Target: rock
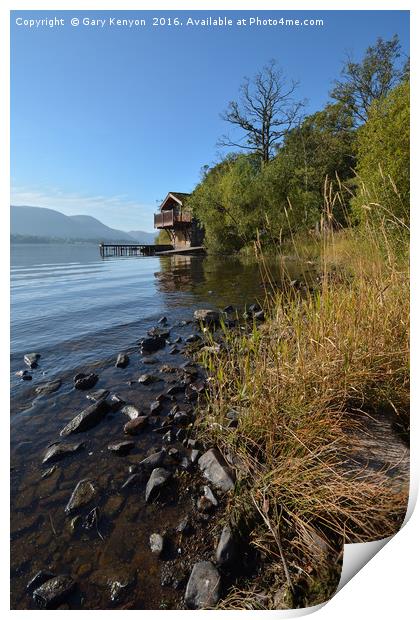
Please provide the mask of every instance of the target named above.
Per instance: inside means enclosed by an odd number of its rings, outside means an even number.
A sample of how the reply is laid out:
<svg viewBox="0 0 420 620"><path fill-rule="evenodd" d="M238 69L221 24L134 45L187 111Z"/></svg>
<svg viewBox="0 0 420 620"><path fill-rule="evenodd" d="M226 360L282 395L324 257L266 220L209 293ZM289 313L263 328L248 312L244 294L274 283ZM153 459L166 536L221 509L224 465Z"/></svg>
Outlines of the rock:
<svg viewBox="0 0 420 620"><path fill-rule="evenodd" d="M79 373L74 378L74 385L75 389L84 390L91 389L97 382L99 378L95 373L91 373L87 374Z"/></svg>
<svg viewBox="0 0 420 620"><path fill-rule="evenodd" d="M107 401L108 406L111 410L112 411L117 411L122 407L125 405L125 401L117 394L113 393Z"/></svg>
<svg viewBox="0 0 420 620"><path fill-rule="evenodd" d="M162 440L165 443L169 444L173 442L174 440L172 429L170 429L163 435Z"/></svg>
<svg viewBox="0 0 420 620"><path fill-rule="evenodd" d="M25 369L26 370L21 370L15 373L15 375L25 381L32 380L32 376L29 371Z"/></svg>
<svg viewBox="0 0 420 620"><path fill-rule="evenodd" d="M153 414L157 414L161 412L162 406L161 402L156 400L157 401L152 402L150 406L150 412Z"/></svg>
<svg viewBox="0 0 420 620"><path fill-rule="evenodd" d="M98 507L94 507L84 518L82 523L82 527L87 530L91 530L94 526L97 530L98 528L99 520L100 516Z"/></svg>
<svg viewBox="0 0 420 620"><path fill-rule="evenodd" d="M167 391L166 394L169 396L177 394L182 392L185 391L185 386L180 384L174 384L176 385L172 385Z"/></svg>
<svg viewBox="0 0 420 620"><path fill-rule="evenodd" d="M45 570L40 570L31 578L26 587L27 592L33 592L37 588L47 581L53 578L55 575L49 571Z"/></svg>
<svg viewBox="0 0 420 620"><path fill-rule="evenodd" d="M214 507L212 502L208 498L204 496L200 496L200 497L197 501L197 510L201 513L207 513L211 511Z"/></svg>
<svg viewBox="0 0 420 620"><path fill-rule="evenodd" d="M91 401L96 402L107 398L109 394L109 390L104 389L100 389L86 395L86 398Z"/></svg>
<svg viewBox="0 0 420 620"><path fill-rule="evenodd" d="M223 308L223 312L227 314L231 314L235 312L235 308L231 305L229 305Z"/></svg>
<svg viewBox="0 0 420 620"><path fill-rule="evenodd" d="M125 368L129 363L129 357L127 354L123 353L119 353L115 364L115 367L120 368Z"/></svg>
<svg viewBox="0 0 420 620"><path fill-rule="evenodd" d="M159 556L162 554L164 547L164 539L161 535L157 533L152 533L149 540L151 550L153 554Z"/></svg>
<svg viewBox="0 0 420 620"><path fill-rule="evenodd" d="M199 309L194 312L194 317L195 321L208 325L211 324L217 324L220 320L220 315L219 311L208 309Z"/></svg>
<svg viewBox="0 0 420 620"><path fill-rule="evenodd" d="M166 339L160 336L153 336L148 338L143 339L140 343L141 349L142 354L146 354L153 353L162 348L166 346Z"/></svg>
<svg viewBox="0 0 420 620"><path fill-rule="evenodd" d="M60 442L54 444L48 448L45 454L42 462L44 463L54 462L59 460L82 449L85 445L84 442L80 442L68 444L60 443Z"/></svg>
<svg viewBox="0 0 420 620"><path fill-rule="evenodd" d="M254 315L255 319L259 321L264 321L265 319L265 314L263 310L261 310L254 313Z"/></svg>
<svg viewBox="0 0 420 620"><path fill-rule="evenodd" d="M143 357L143 363L149 365L157 364L159 361L156 357L150 356L146 357Z"/></svg>
<svg viewBox="0 0 420 620"><path fill-rule="evenodd" d="M190 417L187 413L183 411L179 411L174 414L173 420L176 424L184 426L188 425L190 421Z"/></svg>
<svg viewBox="0 0 420 620"><path fill-rule="evenodd" d="M131 419L129 420L133 420L139 417L140 413L140 412L137 408L132 405L127 405L122 408L121 412L126 415Z"/></svg>
<svg viewBox="0 0 420 620"><path fill-rule="evenodd" d="M136 418L131 420L124 425L124 434L135 435L139 434L141 430L147 426L149 420L148 416L139 416Z"/></svg>
<svg viewBox="0 0 420 620"><path fill-rule="evenodd" d="M193 464L197 461L200 456L200 451L196 449L194 449L191 451L190 458L192 464Z"/></svg>
<svg viewBox="0 0 420 620"><path fill-rule="evenodd" d="M146 502L152 501L161 488L166 484L171 477L171 473L163 468L158 467L154 469L147 483L146 488L145 496Z"/></svg>
<svg viewBox="0 0 420 620"><path fill-rule="evenodd" d="M221 581L219 573L215 566L210 562L206 561L202 561L195 564L193 568L186 588L185 597L185 603L188 609L202 609L215 607L219 600L221 588Z"/></svg>
<svg viewBox="0 0 420 620"><path fill-rule="evenodd" d="M57 470L57 466L55 465L47 469L42 473L41 478L44 479L48 478L49 477Z"/></svg>
<svg viewBox="0 0 420 620"><path fill-rule="evenodd" d="M191 334L185 339L186 344L192 344L200 342L202 342L202 338L197 334Z"/></svg>
<svg viewBox="0 0 420 620"><path fill-rule="evenodd" d="M131 487L138 483L142 482L143 478L143 476L139 473L132 473L124 482L120 489L124 489L129 488Z"/></svg>
<svg viewBox="0 0 420 620"><path fill-rule="evenodd" d="M38 361L41 356L39 353L33 352L24 355L24 363L32 369L33 368L37 367L38 363Z"/></svg>
<svg viewBox="0 0 420 620"><path fill-rule="evenodd" d="M119 441L108 445L108 450L120 456L124 456L130 452L134 447L135 446L134 442L130 441Z"/></svg>
<svg viewBox="0 0 420 620"><path fill-rule="evenodd" d="M153 469L158 468L163 465L166 457L166 450L162 450L152 454L147 457L138 463L139 468L149 469Z"/></svg>
<svg viewBox="0 0 420 620"><path fill-rule="evenodd" d="M215 555L217 564L223 566L233 563L232 562L235 558L236 551L236 547L232 531L229 525L226 525L223 529L219 540Z"/></svg>
<svg viewBox="0 0 420 620"><path fill-rule="evenodd" d="M45 582L33 591L33 598L38 605L43 608L50 608L55 607L65 600L70 595L74 589L76 584L70 576L66 575L60 575Z"/></svg>
<svg viewBox="0 0 420 620"><path fill-rule="evenodd" d="M58 379L57 380L48 382L40 385L35 388L35 392L40 395L46 395L54 392L58 390L61 386L61 381L62 380Z"/></svg>
<svg viewBox="0 0 420 620"><path fill-rule="evenodd" d="M198 464L204 476L213 484L215 488L225 492L234 489L234 475L229 469L225 461L217 449L210 449L198 459Z"/></svg>
<svg viewBox="0 0 420 620"><path fill-rule="evenodd" d="M147 335L153 337L159 337L164 339L168 338L170 334L170 330L168 329L161 328L157 327L152 327L152 328L148 330Z"/></svg>
<svg viewBox="0 0 420 620"><path fill-rule="evenodd" d="M166 325L168 321L166 316L162 316L158 321L158 324L162 325Z"/></svg>
<svg viewBox="0 0 420 620"><path fill-rule="evenodd" d="M169 354L174 355L178 353L179 353L179 348L176 346L174 346L169 349Z"/></svg>
<svg viewBox="0 0 420 620"><path fill-rule="evenodd" d="M134 577L130 577L130 579L126 580L113 580L109 582L110 590L110 598L112 602L117 602L121 600L125 594L134 584Z"/></svg>
<svg viewBox="0 0 420 620"><path fill-rule="evenodd" d="M84 506L90 502L96 494L96 490L92 482L87 479L85 479L78 482L75 488L65 509L65 512L68 514Z"/></svg>
<svg viewBox="0 0 420 620"><path fill-rule="evenodd" d="M215 496L209 486L204 486L203 490L204 496L205 497L210 501L212 505L216 507L218 506L218 502Z"/></svg>
<svg viewBox="0 0 420 620"><path fill-rule="evenodd" d="M143 374L138 378L138 382L144 385L149 385L156 382L161 380L161 379L153 375L147 374Z"/></svg>
<svg viewBox="0 0 420 620"><path fill-rule="evenodd" d="M60 435L65 436L74 433L82 432L93 427L101 421L108 411L109 407L107 401L102 400L92 404L76 416L61 430Z"/></svg>
<svg viewBox="0 0 420 620"><path fill-rule="evenodd" d="M185 516L180 522L176 528L176 532L186 535L191 534L193 529L189 518L188 516Z"/></svg>

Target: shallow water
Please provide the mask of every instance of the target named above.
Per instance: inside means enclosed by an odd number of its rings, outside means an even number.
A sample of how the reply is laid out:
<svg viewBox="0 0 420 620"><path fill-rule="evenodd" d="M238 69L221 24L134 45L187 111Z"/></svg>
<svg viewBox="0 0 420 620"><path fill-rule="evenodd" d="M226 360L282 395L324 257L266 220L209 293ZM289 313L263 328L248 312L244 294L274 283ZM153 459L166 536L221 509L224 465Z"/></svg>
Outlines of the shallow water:
<svg viewBox="0 0 420 620"><path fill-rule="evenodd" d="M151 402L175 380L172 374L158 374L162 364L179 365L186 361L182 353L171 355L168 347L156 354L158 364L151 366L145 364L136 344L163 314L167 316L171 329L170 340L179 336L184 340L194 329L180 322L191 319L194 309L201 307L222 307L229 304L241 307L264 296L258 265L228 257L175 256L100 260L96 246L14 245L12 249L11 456L12 608L32 608L34 603L26 590L27 581L40 569L70 574L78 584L76 592L67 604L74 608L174 608L182 606L183 590L165 585L162 574L173 562L185 559L184 567L187 574L193 561L212 556L214 542L213 519L201 525L203 534L197 548L171 531L185 515L194 515L193 500L199 496L201 488L195 473L185 473L174 480L168 493L158 502L146 504L144 500L145 481L129 489L120 490L128 475L128 466L162 447L162 435L152 432L176 402L184 409L190 407L182 393L165 402L159 415L144 432L133 438L124 436L122 428L127 419L120 411L110 414L92 430L69 437L70 441L85 441L81 451L58 462L55 472L45 479L40 476L50 465L41 465L47 445L59 440L59 429L89 404L85 392L74 390L72 378L77 372L97 372L99 380L94 389L107 388L147 413ZM92 480L97 490L95 500L80 513L85 516L94 506L98 506L100 518L94 528L87 530L80 526L73 532L64 509L77 482L85 478ZM171 532L171 547L166 564L151 554L148 541L150 533L166 530ZM32 381L23 381L14 374L24 367L23 354L32 351L41 353L38 367L32 371ZM110 441L132 439L136 445L128 456L117 457L106 449ZM35 387L55 377L63 381L59 390L47 396L36 396ZM119 599L111 600L110 585L114 580L130 582ZM136 378L145 371L165 379L147 387L139 385ZM126 369L114 368L115 359L119 351L129 352L130 362ZM300 268L291 262L289 269L292 278L300 275ZM183 450L182 444L171 444Z"/></svg>

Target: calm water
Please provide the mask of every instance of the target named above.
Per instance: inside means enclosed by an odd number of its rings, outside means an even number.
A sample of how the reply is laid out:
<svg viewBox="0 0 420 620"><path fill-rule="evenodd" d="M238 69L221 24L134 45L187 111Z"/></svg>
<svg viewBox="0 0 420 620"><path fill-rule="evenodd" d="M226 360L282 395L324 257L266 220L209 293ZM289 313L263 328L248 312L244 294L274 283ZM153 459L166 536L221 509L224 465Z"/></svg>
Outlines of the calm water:
<svg viewBox="0 0 420 620"><path fill-rule="evenodd" d="M83 450L60 461L51 476L42 477L49 465L41 465L47 445L59 440L60 429L89 404L85 393L74 389L72 378L76 372L94 370L100 377L95 389L107 388L147 414L153 400L175 380L175 375L158 373L162 364L181 365L186 359L181 353L170 355L167 347L156 355L158 365L146 366L136 344L163 314L168 317L172 339L188 336L195 328L180 321L191 319L194 308L203 307L242 306L263 296L258 266L231 258L175 256L100 260L97 248L92 246L14 245L12 249L12 310L11 529L12 608L32 608L34 603L25 589L29 579L40 569L69 574L77 581L77 591L68 604L72 608L93 609L119 607L136 608L181 608L183 591L163 584L171 578L168 571L187 574L196 559L212 556L216 534L212 520L200 526L200 538L194 542L171 538L177 554L163 562L151 554L148 541L152 532L170 530L186 516L197 518L193 508L202 482L186 473L174 479L169 495L163 503L146 504L144 500L145 481L138 487L122 490L129 466L162 447L162 435L154 432L176 401L182 409L189 407L183 393L164 404L157 418L150 421L149 428L133 439L135 446L128 456L116 457L107 448L110 442L124 439L123 426L127 419L121 412L110 414L93 429L70 437L70 441L85 441ZM82 520L95 505L100 516L99 526L89 529L80 526L74 531L64 509L77 482L86 478L92 480L97 491L94 502L81 514ZM14 374L24 368L23 354L32 351L40 353L39 367L32 371L32 381L23 381ZM38 396L34 388L52 378L61 378L61 388L50 395ZM151 372L164 379L146 388L136 381L143 372ZM110 582L130 583L120 599L111 600ZM115 357L120 350L130 353L130 363L126 369L115 369ZM176 470L176 462L167 465Z"/></svg>

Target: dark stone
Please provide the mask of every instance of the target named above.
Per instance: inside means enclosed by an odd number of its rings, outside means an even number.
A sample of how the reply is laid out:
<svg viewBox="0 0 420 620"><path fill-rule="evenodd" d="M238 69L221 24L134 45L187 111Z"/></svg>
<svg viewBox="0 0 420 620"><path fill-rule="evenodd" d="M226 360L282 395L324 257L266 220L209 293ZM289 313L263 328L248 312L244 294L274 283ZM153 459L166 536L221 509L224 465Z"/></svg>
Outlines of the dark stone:
<svg viewBox="0 0 420 620"><path fill-rule="evenodd" d="M130 452L135 446L134 442L130 441L119 441L108 445L108 450L120 456L124 456ZM132 420L128 425L133 422ZM127 425L123 428L125 429Z"/></svg>
<svg viewBox="0 0 420 620"><path fill-rule="evenodd" d="M143 478L143 476L139 473L132 473L125 481L120 489L124 489L129 488L133 486L138 483L142 482Z"/></svg>
<svg viewBox="0 0 420 620"><path fill-rule="evenodd" d="M50 608L55 607L65 600L73 591L75 588L75 583L71 577L67 575L60 575L45 582L33 591L33 597L38 606L45 608Z"/></svg>
<svg viewBox="0 0 420 620"><path fill-rule="evenodd" d="M25 369L26 370L21 370L15 373L17 377L18 377L25 381L32 380L32 376L29 372L29 371Z"/></svg>
<svg viewBox="0 0 420 620"><path fill-rule="evenodd" d="M225 492L234 489L234 474L230 470L219 451L215 449L211 449L201 456L198 462L200 468L204 476L218 489Z"/></svg>
<svg viewBox="0 0 420 620"><path fill-rule="evenodd" d="M107 401L107 403L111 411L117 411L122 407L125 405L125 401L117 394L112 394Z"/></svg>
<svg viewBox="0 0 420 620"><path fill-rule="evenodd" d="M129 363L129 357L127 354L123 353L119 353L116 361L115 366L118 368L125 368Z"/></svg>
<svg viewBox="0 0 420 620"><path fill-rule="evenodd" d="M96 490L91 481L87 479L85 479L78 482L75 488L65 509L65 513L69 514L78 509L88 504L93 498L96 494Z"/></svg>
<svg viewBox="0 0 420 620"><path fill-rule="evenodd" d="M192 344L200 342L202 342L202 338L197 334L191 334L185 339L186 344Z"/></svg>
<svg viewBox="0 0 420 620"><path fill-rule="evenodd" d="M109 410L108 401L102 400L92 404L76 416L61 430L60 435L65 436L74 433L82 432L93 427L100 422Z"/></svg>
<svg viewBox="0 0 420 620"><path fill-rule="evenodd" d="M231 529L229 525L226 525L223 529L220 537L216 551L216 562L221 566L225 566L231 564L235 558L236 554L236 547L234 537Z"/></svg>
<svg viewBox="0 0 420 620"><path fill-rule="evenodd" d="M165 486L171 477L171 473L163 468L157 468L153 470L151 475L147 483L146 488L145 496L146 502L152 501L156 496L163 486Z"/></svg>
<svg viewBox="0 0 420 620"><path fill-rule="evenodd" d="M171 444L174 440L172 429L170 429L163 435L162 440L165 443Z"/></svg>
<svg viewBox="0 0 420 620"><path fill-rule="evenodd" d="M166 339L168 338L170 334L170 330L168 329L154 327L150 329L149 329L147 333L149 337L157 337L161 338Z"/></svg>
<svg viewBox="0 0 420 620"><path fill-rule="evenodd" d="M169 396L177 394L182 392L185 391L185 386L180 384L175 384L168 389L166 393Z"/></svg>
<svg viewBox="0 0 420 620"><path fill-rule="evenodd" d="M143 339L140 343L141 349L142 354L147 354L152 353L166 346L166 339L160 336L154 336L147 338Z"/></svg>
<svg viewBox="0 0 420 620"><path fill-rule="evenodd" d="M147 426L149 420L148 416L139 416L136 418L131 420L124 425L124 433L131 435L136 435Z"/></svg>
<svg viewBox="0 0 420 620"><path fill-rule="evenodd" d="M160 450L160 451L152 454L147 457L138 463L139 468L152 469L157 468L164 464L166 456L166 450Z"/></svg>
<svg viewBox="0 0 420 620"><path fill-rule="evenodd" d="M175 346L174 346L169 349L169 354L173 355L179 353L179 348Z"/></svg>
<svg viewBox="0 0 420 620"><path fill-rule="evenodd" d="M200 497L197 501L197 508L199 512L203 513L207 513L211 511L214 507L212 502L208 498L204 496L200 496Z"/></svg>
<svg viewBox="0 0 420 620"><path fill-rule="evenodd" d="M97 382L99 378L95 373L91 373L87 374L80 373L74 377L74 385L75 389L84 390L91 389Z"/></svg>
<svg viewBox="0 0 420 620"><path fill-rule="evenodd" d="M256 312L255 312L254 316L256 320L260 321L264 321L265 319L265 314L263 310L261 310Z"/></svg>
<svg viewBox="0 0 420 620"><path fill-rule="evenodd" d="M188 425L191 422L190 417L187 413L182 411L177 411L174 415L173 419L175 423L179 425L184 426Z"/></svg>
<svg viewBox="0 0 420 620"><path fill-rule="evenodd" d="M99 511L98 507L95 507L87 514L83 520L82 525L83 529L90 530L95 527L97 529L98 529L99 519L100 518Z"/></svg>
<svg viewBox="0 0 420 620"><path fill-rule="evenodd" d="M187 437L185 429L181 428L182 429L178 429L175 435L176 440L181 442Z"/></svg>
<svg viewBox="0 0 420 620"><path fill-rule="evenodd" d="M50 476L57 470L57 466L55 465L47 469L42 473L41 478L44 479L48 478Z"/></svg>
<svg viewBox="0 0 420 620"><path fill-rule="evenodd" d="M161 402L157 401L152 402L152 403L150 406L150 412L153 414L157 414L161 412L162 406Z"/></svg>
<svg viewBox="0 0 420 620"><path fill-rule="evenodd" d="M146 357L143 357L143 363L149 365L157 364L159 360L157 358L150 356Z"/></svg>
<svg viewBox="0 0 420 620"><path fill-rule="evenodd" d="M176 531L184 535L188 535L192 533L193 529L190 520L189 516L185 516L176 527Z"/></svg>
<svg viewBox="0 0 420 620"><path fill-rule="evenodd" d="M227 314L231 314L235 312L235 308L231 305L229 305L224 308L223 307L223 312Z"/></svg>
<svg viewBox="0 0 420 620"><path fill-rule="evenodd" d="M185 594L185 603L187 608L194 609L203 609L215 607L220 598L221 588L221 581L219 573L215 566L210 562L206 561L202 561L195 564L192 570L187 586Z"/></svg>
<svg viewBox="0 0 420 620"><path fill-rule="evenodd" d="M32 368L36 368L38 364L38 361L41 356L39 353L33 352L24 355L24 363L32 369Z"/></svg>
<svg viewBox="0 0 420 620"><path fill-rule="evenodd" d="M109 396L109 390L103 389L99 389L86 395L86 399L96 402L105 399Z"/></svg>
<svg viewBox="0 0 420 620"><path fill-rule="evenodd" d="M161 379L153 375L147 374L143 374L138 378L138 382L144 385L149 385L158 381L161 381Z"/></svg>
<svg viewBox="0 0 420 620"><path fill-rule="evenodd" d="M65 457L70 454L76 453L84 447L84 442L79 442L75 443L68 444L60 443L56 443L49 447L46 452L43 459L43 463L55 462Z"/></svg>
<svg viewBox="0 0 420 620"><path fill-rule="evenodd" d="M199 309L194 312L194 318L196 322L202 323L206 325L215 324L219 323L220 319L220 315L219 311L215 310L207 309Z"/></svg>
<svg viewBox="0 0 420 620"><path fill-rule="evenodd" d="M158 324L162 325L166 325L168 321L166 316L162 316L158 321Z"/></svg>
<svg viewBox="0 0 420 620"><path fill-rule="evenodd" d="M26 590L31 593L37 588L47 581L53 578L55 575L49 571L45 570L40 570L31 578L26 587Z"/></svg>

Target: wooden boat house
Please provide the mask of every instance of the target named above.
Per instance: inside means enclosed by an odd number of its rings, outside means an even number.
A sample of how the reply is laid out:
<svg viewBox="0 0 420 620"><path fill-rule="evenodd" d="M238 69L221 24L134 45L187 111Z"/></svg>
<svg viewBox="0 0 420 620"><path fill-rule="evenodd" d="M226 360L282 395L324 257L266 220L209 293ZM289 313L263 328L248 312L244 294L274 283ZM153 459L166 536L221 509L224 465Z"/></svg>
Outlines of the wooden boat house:
<svg viewBox="0 0 420 620"><path fill-rule="evenodd" d="M185 205L187 199L190 194L178 192L169 192L160 207L159 213L155 214L154 219L154 228L162 230L166 230L173 246L175 250L197 247L202 245L204 237L204 230L200 224L192 215Z"/></svg>

